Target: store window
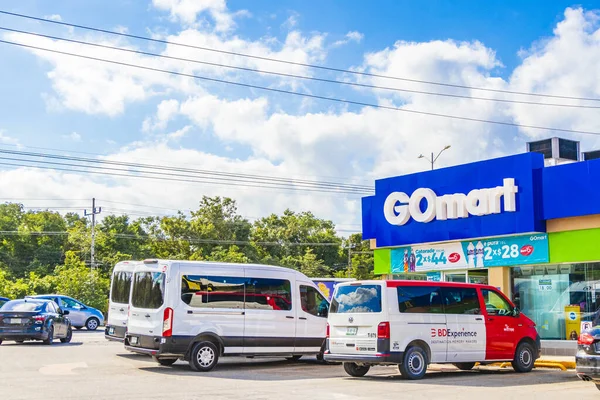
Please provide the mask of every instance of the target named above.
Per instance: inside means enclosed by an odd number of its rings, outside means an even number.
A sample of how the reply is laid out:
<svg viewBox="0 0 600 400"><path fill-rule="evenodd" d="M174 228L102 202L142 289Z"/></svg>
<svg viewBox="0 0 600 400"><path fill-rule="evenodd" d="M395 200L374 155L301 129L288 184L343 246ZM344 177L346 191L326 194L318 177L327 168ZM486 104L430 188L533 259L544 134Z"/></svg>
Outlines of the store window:
<svg viewBox="0 0 600 400"><path fill-rule="evenodd" d="M566 318L571 315L576 319L594 324L600 323L600 261L595 263L567 264L536 266L523 266L512 269L513 295L513 301L518 308L536 323L536 327L542 339L572 339L573 333L567 334L567 323ZM578 327L575 333L580 333ZM576 311L576 315L569 313Z"/></svg>

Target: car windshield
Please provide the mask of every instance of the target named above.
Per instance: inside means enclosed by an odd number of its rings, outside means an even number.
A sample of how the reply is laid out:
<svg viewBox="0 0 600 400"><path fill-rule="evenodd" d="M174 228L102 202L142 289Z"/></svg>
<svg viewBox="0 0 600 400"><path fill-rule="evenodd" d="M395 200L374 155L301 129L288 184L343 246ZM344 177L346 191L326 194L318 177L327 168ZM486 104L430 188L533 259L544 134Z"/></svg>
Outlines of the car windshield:
<svg viewBox="0 0 600 400"><path fill-rule="evenodd" d="M377 313L382 311L381 298L381 285L353 285L351 286L338 286L331 304L330 313Z"/></svg>
<svg viewBox="0 0 600 400"><path fill-rule="evenodd" d="M26 312L42 312L45 306L45 302L36 302L17 300L13 300L15 301L10 301L4 304L0 309L0 311Z"/></svg>

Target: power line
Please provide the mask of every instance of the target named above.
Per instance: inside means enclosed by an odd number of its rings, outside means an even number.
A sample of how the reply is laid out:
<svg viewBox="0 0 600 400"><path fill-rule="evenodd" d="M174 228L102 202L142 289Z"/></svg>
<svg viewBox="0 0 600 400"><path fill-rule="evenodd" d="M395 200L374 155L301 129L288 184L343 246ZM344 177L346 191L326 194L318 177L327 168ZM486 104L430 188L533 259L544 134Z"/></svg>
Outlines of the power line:
<svg viewBox="0 0 600 400"><path fill-rule="evenodd" d="M498 89L485 88L431 81L392 76L345 69L298 62L248 54L223 50L200 46L168 41L159 39L108 30L82 25L53 20L0 10L0 14L8 15L38 21L103 33L145 41L194 49L231 55L241 57L261 60L322 70L341 73L402 81L432 85L490 92L540 97L590 101L600 101L600 98L591 98L561 95L514 91Z"/></svg>
<svg viewBox="0 0 600 400"><path fill-rule="evenodd" d="M465 117L446 114L422 111L359 101L348 100L299 92L295 92L288 90L272 88L256 85L213 78L197 75L132 64L111 60L56 50L14 42L4 40L0 40L0 43L8 44L43 51L113 64L146 70L208 81L236 86L304 97L360 106L376 108L397 111L414 114L466 121L484 123L522 128L570 133L594 135L600 135L600 132L576 130L572 129L547 127L531 125L526 125L510 122L490 120L469 117Z"/></svg>
<svg viewBox="0 0 600 400"><path fill-rule="evenodd" d="M138 178L164 180L178 182L201 183L219 186L236 187L240 186L265 189L284 190L310 192L320 192L336 194L361 195L371 194L364 191L360 191L344 189L336 190L335 188L323 187L309 187L290 185L285 185L259 181L247 183L241 180L221 178L221 181L214 181L219 178L205 177L198 177L182 174L147 171L142 171L136 170L134 174L125 169L107 167L103 166L89 165L74 163L66 163L18 158L0 156L0 160L17 161L21 163L0 163L2 165L21 167L29 167L62 171L74 173L95 174L124 177L133 179ZM63 166L66 167L76 167L85 169L59 168ZM117 171L125 173L106 172L108 171ZM32 165L22 163L31 163ZM184 177L185 179L175 177Z"/></svg>
<svg viewBox="0 0 600 400"><path fill-rule="evenodd" d="M287 243L275 242L245 241L236 240L204 239L184 236L167 238L148 235L141 236L130 234L109 233L103 232L104 235L124 239L159 241L161 242L182 240L194 244L230 244L251 245L249 244L264 246L312 246L316 247L341 246L341 242L285 242ZM32 236L62 236L69 235L68 231L29 232L17 231L0 231L0 235L13 236L31 235Z"/></svg>
<svg viewBox="0 0 600 400"><path fill-rule="evenodd" d="M573 104L545 103L530 101L492 98L446 93L442 93L382 86L365 84L354 82L284 73L257 69L186 58L171 56L138 50L112 46L49 35L39 33L8 28L0 26L0 30L56 40L113 50L148 56L212 66L216 67L234 69L253 73L273 75L283 77L307 80L351 86L363 88L428 95L445 97L487 101L530 105L560 107L590 109L600 109L600 106Z"/></svg>
<svg viewBox="0 0 600 400"><path fill-rule="evenodd" d="M182 173L201 175L203 179L225 181L257 183L258 182L265 182L269 184L279 186L292 185L300 187L331 189L336 191L343 190L372 193L373 189L367 186L343 184L332 182L326 182L290 179L274 177L223 172L211 170L201 170L195 169L146 164L94 159L70 156L64 156L52 154L42 153L5 150L0 149L0 153L7 154L40 158L47 158L85 163L102 164L151 170L149 171L138 171L144 173L150 173L171 176L180 176L189 177L189 175L173 174L153 171L155 170L162 171L184 172ZM59 163L59 165L78 166L89 168L99 168L89 166L73 164ZM128 170L106 167L101 167L108 170L125 171L130 172ZM0 158L15 161L26 160L4 157ZM44 163L52 164L54 163L44 161ZM33 160L29 162L39 162Z"/></svg>
<svg viewBox="0 0 600 400"><path fill-rule="evenodd" d="M61 149L42 147L22 145L21 144L17 145L4 143L0 143L0 147L23 148L50 151L71 154L71 153L80 154L90 155L98 157L107 157L111 154L103 154L71 150L66 151ZM357 181L357 178L343 177L322 176L314 175L316 176L304 175L292 175L288 178L280 178L283 179L294 179L293 176L299 176L317 178L323 178L340 180L349 181ZM133 160L140 160L155 161L154 159L148 158L138 158L134 157L128 159ZM178 167L176 163L175 165L172 164L168 166L179 168L184 168L182 167ZM363 187L372 188L372 185L367 186L363 185L357 185ZM71 199L74 200L90 200L88 199ZM361 182L369 182L366 180L361 180ZM336 183L343 184L343 182L334 182ZM277 176L272 178L278 178Z"/></svg>

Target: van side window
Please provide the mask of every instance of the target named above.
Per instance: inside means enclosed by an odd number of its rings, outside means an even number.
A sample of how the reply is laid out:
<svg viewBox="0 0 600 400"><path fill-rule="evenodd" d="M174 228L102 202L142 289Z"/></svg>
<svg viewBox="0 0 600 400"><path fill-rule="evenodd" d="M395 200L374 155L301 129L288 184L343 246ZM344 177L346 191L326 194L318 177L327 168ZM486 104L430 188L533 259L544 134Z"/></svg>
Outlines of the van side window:
<svg viewBox="0 0 600 400"><path fill-rule="evenodd" d="M513 307L502 297L497 293L491 290L483 289L482 294L484 299L486 310L488 315L503 316L513 316Z"/></svg>
<svg viewBox="0 0 600 400"><path fill-rule="evenodd" d="M292 309L292 294L290 281L279 279L257 278L245 278L247 279L245 308L249 308L287 311Z"/></svg>
<svg viewBox="0 0 600 400"><path fill-rule="evenodd" d="M242 309L244 305L245 286L246 278L213 276L183 275L181 285L181 297L182 301L191 307L202 308L225 308Z"/></svg>
<svg viewBox="0 0 600 400"><path fill-rule="evenodd" d="M440 288L432 286L397 286L399 310L402 313L443 313Z"/></svg>
<svg viewBox="0 0 600 400"><path fill-rule="evenodd" d="M326 318L328 313L329 303L319 292L318 290L310 286L300 285L300 292L301 306L303 311L312 315L320 317Z"/></svg>
<svg viewBox="0 0 600 400"><path fill-rule="evenodd" d="M477 315L481 314L481 309L479 300L477 290L473 288L448 288L444 287L442 290L444 309L446 314L464 314Z"/></svg>

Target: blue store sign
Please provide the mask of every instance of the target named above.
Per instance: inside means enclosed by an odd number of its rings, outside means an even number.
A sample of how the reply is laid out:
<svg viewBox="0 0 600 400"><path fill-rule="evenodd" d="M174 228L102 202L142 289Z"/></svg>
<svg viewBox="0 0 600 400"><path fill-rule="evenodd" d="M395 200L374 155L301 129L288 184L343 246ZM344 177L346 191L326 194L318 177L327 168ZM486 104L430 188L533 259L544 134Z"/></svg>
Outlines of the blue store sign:
<svg viewBox="0 0 600 400"><path fill-rule="evenodd" d="M423 271L495 267L547 263L549 259L549 250L547 233L519 236L515 236L447 243L431 245L421 245L391 249L391 273L419 272Z"/></svg>
<svg viewBox="0 0 600 400"><path fill-rule="evenodd" d="M363 218L363 238L376 240L377 248L423 243L455 241L469 238L488 237L539 232L545 232L545 223L542 213L542 171L544 167L543 154L527 153L518 155L403 176L378 180L375 184L375 196L363 198L362 206Z"/></svg>

